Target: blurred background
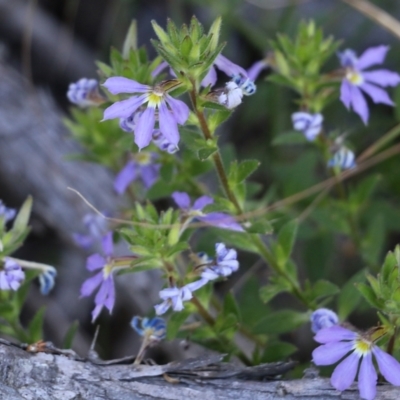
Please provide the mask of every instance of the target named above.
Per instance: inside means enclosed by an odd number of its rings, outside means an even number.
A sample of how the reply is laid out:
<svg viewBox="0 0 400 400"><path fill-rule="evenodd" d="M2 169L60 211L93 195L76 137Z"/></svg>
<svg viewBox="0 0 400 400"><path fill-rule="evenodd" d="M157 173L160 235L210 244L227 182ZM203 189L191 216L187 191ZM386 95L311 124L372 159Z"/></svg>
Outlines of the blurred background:
<svg viewBox="0 0 400 400"><path fill-rule="evenodd" d="M69 154L79 152L79 146L73 142L61 121L69 111L66 93L69 84L83 77L96 78L95 59L107 62L110 46L121 48L128 27L132 19L137 20L139 43L148 47L150 54L155 55L149 40L154 36L150 22L154 18L162 27L170 17L178 24L189 22L191 16L195 14L207 29L217 16L223 17L222 38L227 44L223 54L245 68L265 56L270 47L269 42L279 32L293 35L300 21L314 19L326 34L344 40L341 49L352 48L359 54L368 47L383 44L392 46L384 66L390 69L400 71L400 40L342 0L102 0L0 0L0 197L8 206L18 208L30 193L35 201L32 232L18 257L56 265L59 273L55 290L45 299L34 286L23 315L26 320L43 304L47 304L45 338L60 346L62 338L72 322L79 319L80 327L73 348L85 355L93 337L94 327L89 320L94 299L79 299L79 288L88 275L85 269L86 253L74 245L70 235L83 229L82 217L90 210L75 194L67 190L69 186L78 190L99 209L115 214L122 201L113 194L111 173L98 166L67 160ZM324 179L323 168L316 149L311 146L272 146L274 138L291 129L290 114L296 110L295 97L290 91L264 81L266 71L259 80L257 94L247 99L220 132L222 142L231 141L238 158L258 158L263 164L251 179L260 184L259 196L273 190L277 199L294 194ZM133 315L148 313L157 300L157 294L163 284L150 272L135 275L131 280L117 283L118 297L112 317L102 313L98 350L103 358L115 358L134 353L139 345L129 323ZM329 230L314 230L312 217L302 225L295 255L305 274L313 280L324 277L339 285L365 266L347 237L332 234ZM384 254L399 242L400 220L398 171L400 162L397 156L352 179L354 183L368 173L383 177L375 199L365 211L364 219L374 225L365 225L365 232L370 231L376 265L380 264ZM374 106L369 124L366 128L354 113L348 113L342 105L335 103L328 108L325 117L327 130L346 131L357 155L400 121L400 107ZM313 345L308 326L285 337L298 345L302 344L305 359ZM169 344L153 356L160 362L184 356L186 345ZM377 318L372 313L366 314L362 302L350 319L361 327L367 326ZM391 15L400 17L400 3L392 0L378 0L376 4ZM297 204L285 212L299 214L308 202ZM244 253L241 263L251 265L257 260ZM279 297L274 301L277 307L290 304L288 299ZM400 89L390 92L400 105ZM329 67L336 68L339 62L332 58ZM249 277L246 284L254 286L255 278ZM254 312L261 314L268 309L261 307ZM249 313L254 310L248 297Z"/></svg>

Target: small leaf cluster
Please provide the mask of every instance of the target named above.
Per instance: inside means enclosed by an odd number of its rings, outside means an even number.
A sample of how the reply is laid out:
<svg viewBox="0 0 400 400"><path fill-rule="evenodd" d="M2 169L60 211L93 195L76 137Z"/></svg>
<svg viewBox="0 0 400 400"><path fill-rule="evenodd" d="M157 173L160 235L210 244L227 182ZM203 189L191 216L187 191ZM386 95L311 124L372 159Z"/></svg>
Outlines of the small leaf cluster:
<svg viewBox="0 0 400 400"><path fill-rule="evenodd" d="M163 59L168 62L178 78L182 78L191 88L193 80L198 85L205 76L216 58L223 48L225 44L219 44L219 34L221 23L220 17L213 23L208 33L204 33L204 29L196 17L192 17L189 27L184 23L179 30L172 21L168 19L166 31L159 26L155 21L152 21L154 30L159 40L152 40L154 46Z"/></svg>
<svg viewBox="0 0 400 400"><path fill-rule="evenodd" d="M285 34L279 34L276 40L271 42L273 53L271 60L274 67L275 73L268 78L271 81L289 87L298 93L302 96L303 107L314 112L320 112L332 99L335 94L334 89L336 85L331 79L321 73L322 68L329 57L336 51L339 46L340 42L334 40L333 37L324 38L322 29L316 27L314 21L308 23L304 22L300 24L296 35L296 39L292 40Z"/></svg>

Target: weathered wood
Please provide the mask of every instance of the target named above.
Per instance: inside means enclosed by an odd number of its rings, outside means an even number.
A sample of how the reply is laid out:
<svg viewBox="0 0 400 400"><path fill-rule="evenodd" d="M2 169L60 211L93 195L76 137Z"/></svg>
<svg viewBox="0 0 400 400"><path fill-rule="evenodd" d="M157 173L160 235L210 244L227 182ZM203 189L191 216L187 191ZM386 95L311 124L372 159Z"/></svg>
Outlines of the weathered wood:
<svg viewBox="0 0 400 400"><path fill-rule="evenodd" d="M0 344L0 390L4 399L13 400L29 399L34 400L70 400L75 399L100 400L130 400L159 399L180 400L184 399L203 400L235 399L248 400L267 400L281 398L288 400L306 399L310 400L328 400L337 398L353 400L360 399L356 385L341 394L330 386L328 379L319 378L288 381L255 381L239 379L238 375L225 379L211 379L206 376L188 377L187 370L191 364L173 363L164 366L96 365L88 361L77 361L66 356L42 353L30 354L16 347ZM400 398L400 389L387 385L378 386L377 400L396 400ZM166 373L173 379L181 381L178 383L169 383L161 376ZM211 376L216 369L210 366ZM202 368L206 369L207 363Z"/></svg>

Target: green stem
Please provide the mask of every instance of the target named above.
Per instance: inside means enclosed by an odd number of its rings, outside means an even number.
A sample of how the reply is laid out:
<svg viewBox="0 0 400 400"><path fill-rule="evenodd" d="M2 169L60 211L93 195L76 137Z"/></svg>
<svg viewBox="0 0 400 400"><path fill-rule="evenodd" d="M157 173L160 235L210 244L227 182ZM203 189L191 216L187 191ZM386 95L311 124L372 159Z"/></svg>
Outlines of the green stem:
<svg viewBox="0 0 400 400"><path fill-rule="evenodd" d="M258 235L249 234L249 237L257 248L263 258L277 274L281 275L286 280L291 284L291 292L305 305L309 308L314 309L316 306L309 302L307 298L303 294L297 282L294 281L287 273L288 272L282 270L276 262L272 254ZM226 196L231 202L235 208L237 215L244 213L235 195L231 189L229 183L225 169L223 165L221 156L219 151L213 154L213 162ZM193 88L190 94L191 101L199 122L201 130L205 139L214 139L208 126L206 118L203 111L198 108L197 103L196 87L193 82Z"/></svg>

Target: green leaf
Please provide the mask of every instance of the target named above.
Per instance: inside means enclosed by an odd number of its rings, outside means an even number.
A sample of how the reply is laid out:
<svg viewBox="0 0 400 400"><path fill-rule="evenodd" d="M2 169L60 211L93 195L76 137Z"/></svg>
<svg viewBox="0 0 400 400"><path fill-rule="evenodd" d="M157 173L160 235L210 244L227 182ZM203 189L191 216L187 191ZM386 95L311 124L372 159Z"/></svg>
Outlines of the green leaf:
<svg viewBox="0 0 400 400"><path fill-rule="evenodd" d="M338 315L340 320L346 320L349 315L355 310L359 303L361 299L360 292L356 291L355 284L357 282L365 282L365 277L366 271L362 270L357 273L351 277L343 287L337 301L337 305Z"/></svg>
<svg viewBox="0 0 400 400"><path fill-rule="evenodd" d="M303 324L309 321L309 313L301 313L296 311L290 310L282 310L270 314L260 321L253 329L253 333L258 334L279 334L287 332L291 332Z"/></svg>
<svg viewBox="0 0 400 400"><path fill-rule="evenodd" d="M246 227L246 231L250 233L259 234L269 234L273 232L273 228L269 221L265 218L261 218L257 221L251 222L251 225L248 227Z"/></svg>
<svg viewBox="0 0 400 400"><path fill-rule="evenodd" d="M31 196L28 196L21 208L17 216L14 221L12 229L13 235L13 240L17 240L24 232L27 229L30 216L31 212L32 206L33 201Z"/></svg>
<svg viewBox="0 0 400 400"><path fill-rule="evenodd" d="M239 308L235 298L231 292L229 292L225 295L224 299L223 308L223 314L226 315L233 314L236 318L236 320L240 322L241 321L241 317Z"/></svg>
<svg viewBox="0 0 400 400"><path fill-rule="evenodd" d="M280 362L288 357L294 353L298 350L296 346L290 343L278 341L269 341L264 353L261 357L260 363Z"/></svg>
<svg viewBox="0 0 400 400"><path fill-rule="evenodd" d="M43 324L44 316L46 309L43 305L35 315L31 321L28 326L28 331L31 343L34 343L42 339L43 339Z"/></svg>
<svg viewBox="0 0 400 400"><path fill-rule="evenodd" d="M197 153L199 160L204 161L206 160L212 155L218 151L218 148L214 147L206 147L208 148L203 148L198 151Z"/></svg>
<svg viewBox="0 0 400 400"><path fill-rule="evenodd" d="M75 337L77 331L79 327L79 320L78 322L77 320L73 322L68 329L68 330L64 337L63 342L62 348L65 349L71 349L72 347L73 341Z"/></svg>
<svg viewBox="0 0 400 400"><path fill-rule="evenodd" d="M177 337L179 330L191 313L189 310L185 309L181 310L183 311L178 312L174 312L171 316L167 324L167 339L170 340L174 339Z"/></svg>
<svg viewBox="0 0 400 400"><path fill-rule="evenodd" d="M292 220L284 225L279 232L278 237L278 242L277 240L278 245L282 251L286 261L290 256L296 237L298 229L298 220Z"/></svg>
<svg viewBox="0 0 400 400"><path fill-rule="evenodd" d="M261 300L265 303L267 303L271 300L277 295L284 292L288 291L289 289L288 285L283 282L278 282L276 283L271 283L265 286L260 289L260 296Z"/></svg>
<svg viewBox="0 0 400 400"><path fill-rule="evenodd" d="M247 233L243 233L235 231L224 229L218 229L218 235L221 240L225 243L236 247L243 250L255 253L258 253L258 249L253 242Z"/></svg>
<svg viewBox="0 0 400 400"><path fill-rule="evenodd" d="M239 163L237 173L236 183L240 183L242 182L249 176L259 167L261 163L257 160L245 160Z"/></svg>
<svg viewBox="0 0 400 400"><path fill-rule="evenodd" d="M325 297L332 296L340 292L340 290L338 286L326 280L321 279L316 282L313 287L311 292L311 296L312 300L317 300Z"/></svg>
<svg viewBox="0 0 400 400"><path fill-rule="evenodd" d="M361 283L356 283L355 286L357 289L367 301L369 304L378 309L382 309L384 305L380 302L375 293L371 287L365 284Z"/></svg>

